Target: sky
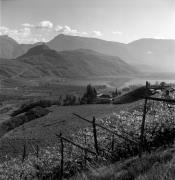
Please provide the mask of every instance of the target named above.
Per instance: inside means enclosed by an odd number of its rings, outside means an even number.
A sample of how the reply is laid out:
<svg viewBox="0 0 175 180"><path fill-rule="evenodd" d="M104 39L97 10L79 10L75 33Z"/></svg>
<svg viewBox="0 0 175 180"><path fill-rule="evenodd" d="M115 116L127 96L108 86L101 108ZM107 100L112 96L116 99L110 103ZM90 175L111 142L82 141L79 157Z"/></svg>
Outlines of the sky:
<svg viewBox="0 0 175 180"><path fill-rule="evenodd" d="M20 43L34 43L38 41L43 41L45 42L50 40L58 34L64 34L88 37L100 38L105 40L116 41L126 43L142 38L174 39L175 39L175 0L0 0L0 35L8 35Z"/></svg>

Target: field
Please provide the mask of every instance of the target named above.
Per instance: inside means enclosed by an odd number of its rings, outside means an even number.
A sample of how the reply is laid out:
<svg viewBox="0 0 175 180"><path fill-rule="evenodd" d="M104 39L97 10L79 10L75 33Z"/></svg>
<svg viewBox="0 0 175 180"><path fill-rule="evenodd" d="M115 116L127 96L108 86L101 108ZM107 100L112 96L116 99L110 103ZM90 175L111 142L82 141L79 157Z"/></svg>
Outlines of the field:
<svg viewBox="0 0 175 180"><path fill-rule="evenodd" d="M11 83L11 79L2 80L1 82L0 95L0 112L1 116L0 118L0 122L6 121L11 118L10 114L17 109L23 104L30 102L41 100L59 100L59 98L63 99L68 95L72 95L76 97L77 99L82 97L86 90L86 86L90 83L95 86L96 90L100 93L111 91L115 89L115 87L119 87L129 80L129 78L123 77L101 77L97 78L93 78L84 80L78 79L70 80L72 79L49 79L41 80L43 79L37 80L38 79L31 80L27 85L27 82L21 84ZM13 79L13 80L18 81L18 79Z"/></svg>
<svg viewBox="0 0 175 180"><path fill-rule="evenodd" d="M139 175L135 171L131 172L130 168L131 164L140 163L136 156L139 152L140 132L143 110L144 100L135 101L141 98L134 98L143 93L143 88L131 92L127 95L133 97L135 102L123 104L103 104L69 105L65 106L57 105L53 105L44 107L49 113L39 118L33 119L29 121L24 121L23 125L13 129L8 130L0 140L0 154L1 160L0 177L4 176L4 171L8 172L7 177L17 178L18 180L19 176L28 177L32 175L37 176L37 173L41 173L40 176L55 176L54 171L59 172L60 164L60 139L56 136L62 132L62 136L71 140L76 143L93 151L97 151L94 145L94 136L93 129L91 124L81 120L72 114L75 113L91 121L95 117L97 123L110 130L119 134L120 136L115 138L104 130L97 128L97 136L100 155L97 160L93 155L88 154L86 167L84 170L84 155L83 151L73 146L68 143L64 143L64 177L71 177L75 175L85 176L88 179L103 179L103 177L107 179L117 176L121 179L125 179L125 177L136 177ZM163 146L167 146L171 145L174 137L174 125L173 121L175 116L174 105L162 102L149 101L147 109L146 127L145 128L146 139L144 139L145 147L144 151L153 152ZM4 99L2 102L1 114L6 115L6 118L10 117L10 112L18 108L22 103L33 100L39 100L44 99L57 100L61 93L65 95L68 93L75 95L80 96L84 93L85 87L81 86L61 85L52 85L38 87L26 88L27 93L34 93L28 96L24 95L25 99ZM160 158L155 155L145 157L149 160L145 160L147 170L157 161L164 161L160 152ZM118 169L118 165L110 165L113 163L122 159L127 161L127 157L130 163L125 165L123 163L119 170L119 174L114 173L114 169ZM103 92L110 91L106 86L96 86L97 90ZM92 168L100 172L103 166L108 173L97 173L91 172ZM166 90L154 95L156 97L164 97ZM174 98L174 91L172 91L169 98ZM1 125L1 134L5 130ZM129 160L132 156L137 158L134 160ZM141 168L144 168L144 164L140 164ZM173 154L171 156L168 160L172 160ZM124 99L129 99L124 94ZM110 166L111 172L107 171ZM5 117L1 122L6 121ZM148 169L149 164L151 164Z"/></svg>
<svg viewBox="0 0 175 180"><path fill-rule="evenodd" d="M133 103L134 104L122 105L88 105L66 106L53 106L48 109L52 112L47 115L38 119L36 119L27 123L20 127L16 128L5 135L1 140L1 153L5 151L6 152L13 152L14 150L12 146L19 150L19 153L21 153L20 151L22 147L18 147L23 145L19 144L19 142L25 142L22 140L27 139L36 139L36 141L41 143L41 145L45 144L48 145L54 143L58 140L57 139L55 135L55 133L59 133L61 132L67 136L71 135L76 130L90 125L83 121L72 115L72 113L76 113L90 120L92 120L93 115L97 118L100 118L106 116L115 112L115 113L119 112L124 109L127 110L132 108L136 105ZM21 139L21 141L19 140L17 139ZM6 143L9 142L10 140L10 143Z"/></svg>
<svg viewBox="0 0 175 180"><path fill-rule="evenodd" d="M7 157L1 160L5 162L1 164L2 169L8 172L7 176L15 178L21 177L31 177L31 174L35 176L50 177L58 176L61 155L60 146L60 140L54 135L62 132L63 136L95 152L93 136L92 125L86 123L76 118L72 113L76 113L92 121L92 116L96 117L98 123L111 130L120 133L120 136L132 138L136 143L140 137L140 127L142 118L143 104L142 100L134 103L123 105L101 105L63 106L52 106L48 108L52 111L48 115L27 123L20 127L15 129L4 136L1 142L1 147L5 149L9 152L12 159ZM172 167L174 156L173 140L174 134L174 104L169 104L161 102L155 102L149 101L145 130L146 138L144 142L148 153L143 154L142 159L138 158L138 146L130 142L124 138L115 138L115 145L110 144L113 142L111 134L97 127L98 144L101 154L98 158L90 154L86 155L87 160L85 170L84 167L84 152L68 143L64 142L64 177L71 177L77 180L84 178L89 180L98 179L120 180L129 179L145 179L163 177L173 177ZM155 172L165 168L166 174L160 174ZM39 151L36 151L36 145L39 145ZM29 138L34 139L33 142L27 139ZM171 146L171 149L165 150L166 148ZM3 170L2 175L6 177ZM150 173L154 171L154 176ZM171 97L174 98L174 93ZM36 167L40 168L37 171ZM2 148L1 153L4 152Z"/></svg>

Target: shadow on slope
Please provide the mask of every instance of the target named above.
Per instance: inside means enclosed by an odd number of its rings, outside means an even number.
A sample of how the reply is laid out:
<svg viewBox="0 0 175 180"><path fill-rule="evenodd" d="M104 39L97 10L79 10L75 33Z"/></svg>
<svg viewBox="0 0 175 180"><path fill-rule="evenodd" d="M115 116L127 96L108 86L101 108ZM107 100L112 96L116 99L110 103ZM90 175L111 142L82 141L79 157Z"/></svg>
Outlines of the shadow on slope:
<svg viewBox="0 0 175 180"><path fill-rule="evenodd" d="M113 104L122 104L129 103L143 99L143 97L147 95L148 96L150 96L154 94L153 91L152 91L148 89L147 90L145 86L141 87L140 87L132 91L118 97L114 98Z"/></svg>

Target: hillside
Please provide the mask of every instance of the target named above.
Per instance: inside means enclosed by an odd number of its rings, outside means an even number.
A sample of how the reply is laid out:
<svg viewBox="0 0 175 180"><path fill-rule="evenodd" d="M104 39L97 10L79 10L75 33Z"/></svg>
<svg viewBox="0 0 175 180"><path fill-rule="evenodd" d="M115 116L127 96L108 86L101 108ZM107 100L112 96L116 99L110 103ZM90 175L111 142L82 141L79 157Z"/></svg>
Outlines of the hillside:
<svg viewBox="0 0 175 180"><path fill-rule="evenodd" d="M110 56L106 55L90 50L82 50L82 49L71 51L67 51L57 52L51 49L46 45L42 44L31 48L28 52L21 56L17 58L12 60L2 59L0 61L0 70L1 74L4 78L13 77L32 79L30 78L58 77L72 78L79 77L90 77L109 76L124 75L124 76L137 74L137 72L134 68L126 63L118 57Z"/></svg>
<svg viewBox="0 0 175 180"><path fill-rule="evenodd" d="M57 36L54 39L47 43L47 45L51 48L56 50L57 51L73 50L80 49L89 49L105 54L114 56L118 56L122 59L129 62L130 61L134 61L134 59L128 51L125 44L117 42L106 41L104 40L94 38L90 38L74 36L70 36L62 34Z"/></svg>
<svg viewBox="0 0 175 180"><path fill-rule="evenodd" d="M2 35L4 36L0 36L0 58L11 59L15 58L19 56L20 56L25 53L31 48L40 44L42 43L28 44L19 44L13 39L6 35Z"/></svg>
<svg viewBox="0 0 175 180"><path fill-rule="evenodd" d="M157 180L161 179L172 180L175 178L174 171L174 165L175 149L173 148L169 148L164 150L159 151L149 154L144 154L143 158L135 157L129 158L125 160L122 160L116 163L108 165L108 166L97 167L96 169L92 168L87 172L81 172L83 173L77 175L76 180L86 179L91 180L99 180L103 179L110 180L124 180L128 179L139 180ZM76 178L74 177L73 176L72 180Z"/></svg>
<svg viewBox="0 0 175 180"><path fill-rule="evenodd" d="M115 97L114 100L113 104L125 104L137 101L143 99L144 95L145 97L147 93L147 96L150 96L154 94L154 92L150 90L146 90L145 86L141 86L143 87L139 87L129 92L118 97Z"/></svg>
<svg viewBox="0 0 175 180"><path fill-rule="evenodd" d="M133 65L144 71L149 71L147 70L154 72L155 70L158 71L174 72L175 65L174 61L175 55L175 40L157 39L148 39L150 38L140 39L132 42L128 44L121 43L109 41L100 40L100 39L80 37L76 36L58 35L58 36L54 38L54 39L47 43L49 47L56 50L56 51L69 50L80 49L78 48L90 49L94 50L98 52L114 56L118 56L119 57L128 63ZM167 63L162 63L165 62Z"/></svg>
<svg viewBox="0 0 175 180"><path fill-rule="evenodd" d="M47 175L53 179L58 176L58 172L60 172L60 151L59 140L56 135L61 131L64 137L70 139L74 142L74 146L64 142L64 178L70 177L70 179L87 179L91 180L98 179L119 179L123 180L130 179L142 179L146 180L155 179L174 179L174 173L173 163L174 157L174 125L170 117L174 117L174 110L170 113L167 106L161 102L149 104L151 108L147 114L147 127L145 130L145 135L146 139L145 144L146 149L141 158L138 155L138 144L131 143L128 138L130 137L138 142L140 138L140 127L142 119L143 102L124 105L92 105L72 106L67 106L61 107L53 106L48 109L50 112L45 116L26 123L25 124L5 134L1 140L1 151L2 155L8 151L13 157L14 149L16 154L20 154L17 160L13 159L9 161L10 170L5 167L9 172L13 170L14 174L16 173L16 167L21 167L21 163L24 141L26 141L27 155L23 163L25 167L29 164L37 170L35 161L32 160L39 155L39 162L45 162L38 165L41 169L40 171L43 178ZM115 144L111 145L111 134L106 132L104 129L97 127L98 146L106 149L108 153L101 153L99 156L88 153L87 160L85 162L84 152L77 147L75 145L78 144L95 152L92 126L76 117L71 114L73 113L80 114L81 116L91 120L95 115L97 124L110 128L112 131L119 132L120 136L115 136ZM37 144L39 148L39 153L36 153ZM32 171L34 178L36 171ZM29 167L27 172L31 172ZM6 161L0 164L6 164Z"/></svg>
<svg viewBox="0 0 175 180"><path fill-rule="evenodd" d="M18 45L18 43L14 40L11 38L7 36L0 36L0 58L9 58L9 59L13 57L13 54L15 50Z"/></svg>
<svg viewBox="0 0 175 180"><path fill-rule="evenodd" d="M113 56L117 56L126 62L146 72L148 71L151 72L159 71L166 72L174 72L175 65L174 61L175 55L175 40L155 39L146 38L137 40L127 44L116 42L101 40L101 39L82 37L76 36L72 36L60 34L46 44L52 49L58 51L70 51L80 49L88 49L92 50L108 55ZM10 59L15 58L24 54L31 48L42 43L30 44L19 44L12 39L6 36L0 36L0 57Z"/></svg>
<svg viewBox="0 0 175 180"><path fill-rule="evenodd" d="M143 39L137 40L128 44L128 49L133 56L135 57L138 62L141 61L148 65L148 66L157 67L157 70L160 71L165 71L170 72L174 71L175 67L174 58L175 60L175 40L151 39L147 38L149 39Z"/></svg>

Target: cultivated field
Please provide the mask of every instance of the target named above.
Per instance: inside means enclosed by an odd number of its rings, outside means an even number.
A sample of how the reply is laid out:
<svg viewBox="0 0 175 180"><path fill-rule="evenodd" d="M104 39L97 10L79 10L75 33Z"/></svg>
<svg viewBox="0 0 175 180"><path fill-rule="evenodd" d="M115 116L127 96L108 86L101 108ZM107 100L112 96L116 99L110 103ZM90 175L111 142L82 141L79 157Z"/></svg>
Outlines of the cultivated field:
<svg viewBox="0 0 175 180"><path fill-rule="evenodd" d="M97 118L98 118L106 116L115 112L116 113L121 111L122 110L128 110L134 107L135 107L135 103L131 104L123 105L108 105L110 104L104 105L88 105L66 106L53 106L49 108L48 108L51 112L47 115L43 117L36 119L24 124L24 125L17 128L16 128L5 135L1 140L1 152L3 151L13 152L12 145L17 149L19 150L19 154L22 147L18 147L24 145L18 143L22 141L25 139L34 139L42 145L46 144L47 145L54 143L58 140L57 139L55 135L55 133L60 133L61 131L64 135L68 136L70 135L77 130L84 127L90 125L85 122L80 120L71 113L76 113L90 120L92 120L93 115ZM10 144L6 142L10 140ZM23 139L21 140L15 140L17 139ZM35 143L35 140L31 141Z"/></svg>
<svg viewBox="0 0 175 180"><path fill-rule="evenodd" d="M68 178L73 176L77 180L84 178L91 180L98 179L117 179L141 179L153 177L150 171L154 173L155 177L174 177L171 170L173 162L174 152L174 148L164 151L168 147L172 147L174 139L174 119L175 115L174 104L170 103L149 101L147 105L147 111L145 131L144 148L145 154L140 158L137 156L139 152L140 128L142 120L143 110L143 100L131 104L121 105L92 105L70 106L63 107L61 106L52 106L48 108L52 111L49 114L43 117L29 122L13 130L5 135L1 142L1 147L7 150L13 158L4 157L1 164L2 170L1 177L13 177L17 178L21 176L24 177L49 177L59 177L60 173L61 151L62 147L64 147L64 177ZM92 116L96 116L97 123L119 134L121 137L117 136L113 137L110 133L103 129L97 126L97 138L100 155L97 157L97 151L94 140L94 129L90 123L77 119L72 113L78 114L92 121ZM65 137L77 144L92 151L90 154L76 146L64 141L64 146L60 145L60 138L54 135L61 132L63 133L61 137ZM162 168L166 170L165 174L155 173ZM159 94L155 96L165 98L163 94ZM170 98L174 98L174 93L172 93ZM32 141L26 139L29 138L36 139ZM118 163L111 164L116 161Z"/></svg>
<svg viewBox="0 0 175 180"><path fill-rule="evenodd" d="M54 172L56 168L56 173L60 173L61 148L60 143L60 139L57 135L61 133L63 138L67 138L83 147L90 149L93 152L87 156L84 151L71 144L64 142L64 177L71 177L81 170L89 170L83 175L90 179L96 178L101 179L103 175L108 178L113 177L115 173L105 174L101 173L99 177L91 171L91 167L100 171L99 166L107 169L109 166L116 170L116 165L111 166L110 163L135 156L140 153L140 143L141 125L143 114L144 100L140 100L132 103L122 104L102 104L68 105L64 106L59 104L50 106L48 102L44 108L41 103L42 110L49 112L39 118L25 119L21 126L15 126L16 121L9 121L6 131L0 141L0 154L2 165L0 176L6 176L4 171L8 172L7 177L19 178L20 176L24 177L37 176L57 176ZM145 136L143 140L145 152L153 152L161 147L165 148L173 144L174 132L174 117L175 112L173 103L151 101L147 101L146 116ZM76 87L70 91L64 91L63 87L58 91L58 86L52 86L50 100L56 100L54 97L58 98L59 92L68 93L79 95L83 94L84 87ZM96 122L109 130L109 131L97 127L97 138L100 155L98 153L95 144L95 137L93 125L80 119L72 114L75 113L91 121L96 117ZM2 102L2 106L7 105L1 109L1 114L7 114L12 111L14 107L9 109L8 105L13 102L15 107L15 103L19 105L32 99L31 95L28 99L13 100L7 99ZM122 172L124 167L123 163L119 169L123 175L117 174L122 179L128 176L129 170L129 177L136 177L139 175L134 171L130 173L130 164L139 163L138 158L129 160L129 166L126 160L127 171ZM146 171L159 160L164 162L164 156L161 152L160 155L146 156ZM164 89L153 96L159 98L167 98L167 89ZM127 95L129 96L134 94L134 98L140 93L144 94L141 87L141 92L133 91ZM168 98L173 99L175 96L173 88L172 88ZM48 96L37 96L36 100L47 99ZM47 86L39 89L35 89L36 91L49 90ZM98 86L99 90L106 91L106 86ZM110 130L119 134L117 137L110 134ZM167 154L165 158L169 157L168 161L174 157ZM0 129L3 131L3 125ZM138 172L142 173L143 169ZM26 112L30 112L29 108ZM29 117L32 114L28 113ZM6 166L7 162L10 165ZM15 168L18 168L17 173ZM71 87L65 86L69 89ZM99 155L97 159L97 154Z"/></svg>

